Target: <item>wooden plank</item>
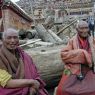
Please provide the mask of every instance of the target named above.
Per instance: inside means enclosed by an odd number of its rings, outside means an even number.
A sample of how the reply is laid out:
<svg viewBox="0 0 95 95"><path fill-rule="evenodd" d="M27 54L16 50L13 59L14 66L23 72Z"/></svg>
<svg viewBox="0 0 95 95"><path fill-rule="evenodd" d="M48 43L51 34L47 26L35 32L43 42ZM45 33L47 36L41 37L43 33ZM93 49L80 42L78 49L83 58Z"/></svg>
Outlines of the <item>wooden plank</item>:
<svg viewBox="0 0 95 95"><path fill-rule="evenodd" d="M21 45L19 46L21 47L31 44L32 44L38 41L41 41L41 39L36 39L38 40L33 40L35 41L31 40L31 41Z"/></svg>

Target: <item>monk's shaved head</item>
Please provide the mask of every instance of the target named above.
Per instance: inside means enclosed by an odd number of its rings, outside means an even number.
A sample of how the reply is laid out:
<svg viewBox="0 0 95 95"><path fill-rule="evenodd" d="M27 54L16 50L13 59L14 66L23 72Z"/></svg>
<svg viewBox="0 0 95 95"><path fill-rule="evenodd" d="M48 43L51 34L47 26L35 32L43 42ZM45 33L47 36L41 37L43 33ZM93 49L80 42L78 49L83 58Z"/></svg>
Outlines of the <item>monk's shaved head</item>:
<svg viewBox="0 0 95 95"><path fill-rule="evenodd" d="M85 27L89 27L87 22L85 21L79 21L76 26L76 28Z"/></svg>
<svg viewBox="0 0 95 95"><path fill-rule="evenodd" d="M16 29L10 28L6 30L3 32L2 38L4 39L9 36L18 36L19 37L18 31L14 30Z"/></svg>
<svg viewBox="0 0 95 95"><path fill-rule="evenodd" d="M18 32L14 29L11 28L7 29L7 30L3 32L2 40L3 44L3 46L12 51L13 51L18 47L19 43L19 37Z"/></svg>

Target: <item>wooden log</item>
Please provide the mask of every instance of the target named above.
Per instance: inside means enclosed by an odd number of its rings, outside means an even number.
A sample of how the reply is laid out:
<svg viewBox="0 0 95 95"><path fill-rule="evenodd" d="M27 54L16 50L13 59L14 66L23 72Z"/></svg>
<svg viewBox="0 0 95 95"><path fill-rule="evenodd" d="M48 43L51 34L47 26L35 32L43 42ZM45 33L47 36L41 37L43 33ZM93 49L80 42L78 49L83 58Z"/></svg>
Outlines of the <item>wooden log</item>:
<svg viewBox="0 0 95 95"><path fill-rule="evenodd" d="M65 27L64 27L55 34L59 35L61 33L73 24L77 22L76 18L75 20L70 23L70 24Z"/></svg>
<svg viewBox="0 0 95 95"><path fill-rule="evenodd" d="M62 43L62 39L57 36L53 31L49 29L48 31L48 29L46 30L44 26L41 24L39 24L35 27L37 32L38 32L39 36L43 41L47 42L58 43Z"/></svg>
<svg viewBox="0 0 95 95"><path fill-rule="evenodd" d="M30 44L32 44L38 41L41 41L41 39L38 39L34 40L29 40L31 41L21 45L19 46L22 47L26 46Z"/></svg>
<svg viewBox="0 0 95 95"><path fill-rule="evenodd" d="M56 86L61 78L63 71L64 67L63 69L64 66L61 60L60 53L61 48L62 50L63 45L58 45L60 46L55 46L51 47L43 48L32 49L26 50L27 52L32 58L37 67L42 78L46 83L48 88L49 87Z"/></svg>

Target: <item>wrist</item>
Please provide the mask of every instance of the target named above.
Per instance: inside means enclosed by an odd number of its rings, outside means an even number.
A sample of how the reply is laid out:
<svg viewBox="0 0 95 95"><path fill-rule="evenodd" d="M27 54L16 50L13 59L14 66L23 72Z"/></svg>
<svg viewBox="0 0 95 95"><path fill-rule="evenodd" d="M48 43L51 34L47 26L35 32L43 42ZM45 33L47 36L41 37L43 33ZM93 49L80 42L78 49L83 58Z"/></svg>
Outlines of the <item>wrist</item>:
<svg viewBox="0 0 95 95"><path fill-rule="evenodd" d="M33 79L29 79L27 80L28 82L29 87L30 86L34 84L34 80Z"/></svg>

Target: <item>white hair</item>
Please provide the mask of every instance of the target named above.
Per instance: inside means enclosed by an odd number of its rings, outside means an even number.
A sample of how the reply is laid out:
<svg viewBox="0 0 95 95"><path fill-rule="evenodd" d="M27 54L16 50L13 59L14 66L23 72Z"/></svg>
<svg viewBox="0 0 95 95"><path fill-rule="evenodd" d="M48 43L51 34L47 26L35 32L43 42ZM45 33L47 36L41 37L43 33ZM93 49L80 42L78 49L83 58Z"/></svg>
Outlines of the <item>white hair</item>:
<svg viewBox="0 0 95 95"><path fill-rule="evenodd" d="M12 33L17 34L15 35L19 37L18 31L12 28L9 28L3 32L2 39L4 39L8 36L11 36Z"/></svg>
<svg viewBox="0 0 95 95"><path fill-rule="evenodd" d="M78 22L76 26L76 28L78 28L82 26L82 27L86 27L84 26L88 27L88 23L86 21L82 21L82 20Z"/></svg>

